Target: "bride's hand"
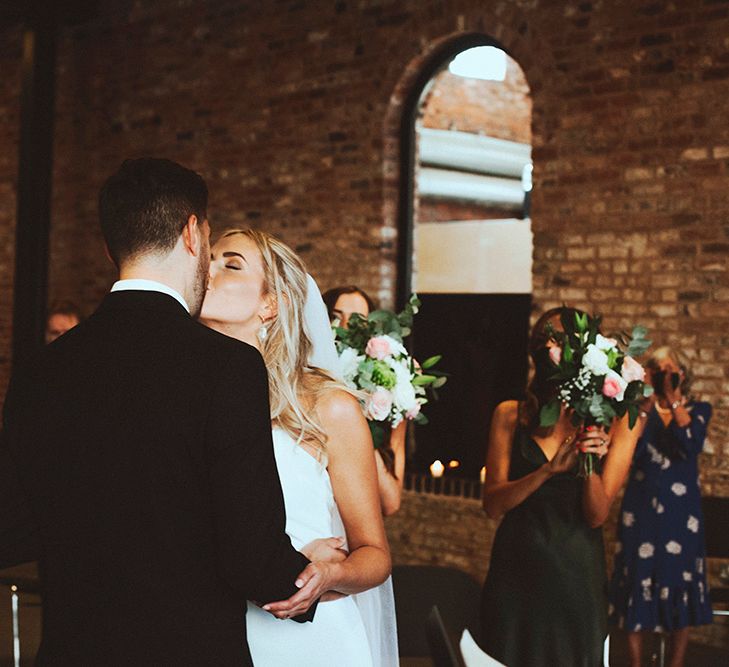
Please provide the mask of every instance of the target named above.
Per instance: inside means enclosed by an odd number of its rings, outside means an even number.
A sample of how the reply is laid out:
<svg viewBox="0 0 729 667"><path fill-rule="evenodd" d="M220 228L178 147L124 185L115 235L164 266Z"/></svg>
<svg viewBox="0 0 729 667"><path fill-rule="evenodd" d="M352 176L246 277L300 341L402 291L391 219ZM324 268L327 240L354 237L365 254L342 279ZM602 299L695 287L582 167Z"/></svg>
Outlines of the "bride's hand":
<svg viewBox="0 0 729 667"><path fill-rule="evenodd" d="M287 600L265 604L262 608L280 619L286 619L304 614L314 602L333 589L336 581L336 572L339 566L335 563L319 561L310 563L299 576L295 584L301 589Z"/></svg>
<svg viewBox="0 0 729 667"><path fill-rule="evenodd" d="M347 558L348 552L344 549L345 539L341 537L324 538L316 539L306 545L301 549L301 553L312 562L317 562L321 561L330 562L340 562Z"/></svg>

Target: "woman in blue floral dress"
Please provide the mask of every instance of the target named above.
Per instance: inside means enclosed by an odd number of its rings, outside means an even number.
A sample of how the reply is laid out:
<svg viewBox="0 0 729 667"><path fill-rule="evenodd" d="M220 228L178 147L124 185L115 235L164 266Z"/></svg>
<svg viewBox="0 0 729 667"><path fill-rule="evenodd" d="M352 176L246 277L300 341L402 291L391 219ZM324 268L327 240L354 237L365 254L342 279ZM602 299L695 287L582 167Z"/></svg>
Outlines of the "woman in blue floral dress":
<svg viewBox="0 0 729 667"><path fill-rule="evenodd" d="M686 400L690 379L688 369L669 348L658 348L647 363L655 393L648 408L639 415L644 428L635 450L632 467L619 518L618 540L614 571L610 586L610 620L627 630L632 667L639 667L642 645L642 632L668 632L671 636L671 667L683 666L689 627L712 623L712 614L706 581L703 519L701 509L697 459L702 450L711 414L709 403Z"/></svg>

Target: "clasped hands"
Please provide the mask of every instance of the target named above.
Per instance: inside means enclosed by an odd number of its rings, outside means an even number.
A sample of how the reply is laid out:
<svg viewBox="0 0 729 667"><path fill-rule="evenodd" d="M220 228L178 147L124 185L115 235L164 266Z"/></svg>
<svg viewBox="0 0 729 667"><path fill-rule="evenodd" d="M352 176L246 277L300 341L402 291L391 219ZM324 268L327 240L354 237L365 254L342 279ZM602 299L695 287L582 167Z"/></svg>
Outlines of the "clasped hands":
<svg viewBox="0 0 729 667"><path fill-rule="evenodd" d="M304 614L318 598L323 602L338 599L345 596L333 590L337 565L347 558L348 553L344 547L345 543L344 538L336 537L315 539L300 550L311 562L301 573L294 584L300 589L287 600L268 603L260 606L266 611L281 619L286 619Z"/></svg>

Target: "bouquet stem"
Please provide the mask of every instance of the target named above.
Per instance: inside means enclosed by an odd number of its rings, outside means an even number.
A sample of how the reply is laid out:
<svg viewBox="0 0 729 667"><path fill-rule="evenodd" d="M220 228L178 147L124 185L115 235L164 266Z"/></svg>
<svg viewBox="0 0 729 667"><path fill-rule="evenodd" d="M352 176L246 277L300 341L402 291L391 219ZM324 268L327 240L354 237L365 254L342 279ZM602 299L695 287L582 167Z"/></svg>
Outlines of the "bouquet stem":
<svg viewBox="0 0 729 667"><path fill-rule="evenodd" d="M595 472L597 459L596 454L579 452L578 457L578 467L577 476L580 478L585 479Z"/></svg>
<svg viewBox="0 0 729 667"><path fill-rule="evenodd" d="M585 479L596 472L598 464L598 458L596 454L580 452L578 454L578 465L577 476L580 478ZM592 427L598 426L597 422L592 419L588 419L583 422L582 429L584 431Z"/></svg>

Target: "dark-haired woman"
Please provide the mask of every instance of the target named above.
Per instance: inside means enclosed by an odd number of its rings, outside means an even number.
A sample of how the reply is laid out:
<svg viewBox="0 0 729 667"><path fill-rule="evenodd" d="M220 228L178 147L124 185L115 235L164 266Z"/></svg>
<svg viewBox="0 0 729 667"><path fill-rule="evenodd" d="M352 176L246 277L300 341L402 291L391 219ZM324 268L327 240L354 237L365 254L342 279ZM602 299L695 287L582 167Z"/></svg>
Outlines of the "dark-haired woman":
<svg viewBox="0 0 729 667"><path fill-rule="evenodd" d="M504 517L496 533L482 599L482 643L485 651L509 667L568 665L572 667L598 667L602 665L607 628L607 578L601 527L629 469L638 431L629 427L626 418L615 422L608 433L602 427L583 430L573 426L564 406L556 424L549 428L539 427L539 409L554 397L556 391L549 351L556 343L550 339L548 323L558 330L563 307L545 312L534 326L528 347L534 370L525 402L507 401L496 406L491 427L483 505L490 518ZM578 450L603 456L601 470L582 480L574 475Z"/></svg>
<svg viewBox="0 0 729 667"><path fill-rule="evenodd" d="M343 328L348 328L349 317L353 314L357 314L365 317L376 308L374 301L365 291L354 285L340 286L327 290L322 296L329 313L330 319L333 323L336 319Z"/></svg>
<svg viewBox="0 0 729 667"><path fill-rule="evenodd" d="M405 449L406 423L404 419L397 427L391 430L388 444L377 449L376 460L378 475L378 484L383 515L388 516L398 511L401 503L405 463ZM330 320L347 329L351 315L356 314L366 318L375 307L375 303L365 291L353 285L335 287L325 292L322 296L329 313Z"/></svg>
<svg viewBox="0 0 729 667"><path fill-rule="evenodd" d="M621 507L615 565L610 587L611 621L627 630L631 667L641 665L642 639L645 632L670 632L670 667L684 666L689 627L712 623L712 613L706 579L704 532L698 472L698 457L702 451L712 411L709 403L690 400L690 374L688 365L679 354L667 347L654 350L646 364L655 392L646 402L639 420L640 437L635 451L631 473Z"/></svg>

